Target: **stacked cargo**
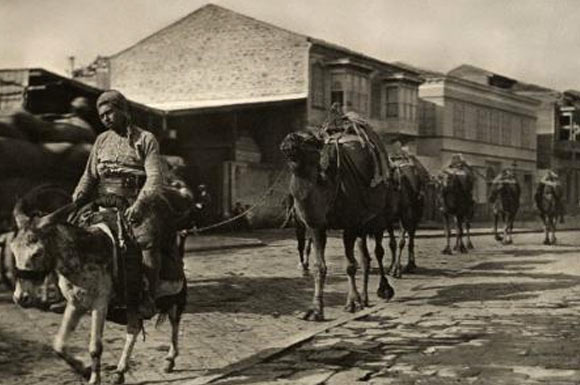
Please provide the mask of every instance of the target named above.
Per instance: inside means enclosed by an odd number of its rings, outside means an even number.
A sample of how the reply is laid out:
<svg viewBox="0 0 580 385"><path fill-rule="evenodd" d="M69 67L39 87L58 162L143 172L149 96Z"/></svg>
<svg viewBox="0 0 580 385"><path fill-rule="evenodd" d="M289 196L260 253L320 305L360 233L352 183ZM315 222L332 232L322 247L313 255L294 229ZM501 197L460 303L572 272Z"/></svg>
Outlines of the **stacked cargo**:
<svg viewBox="0 0 580 385"><path fill-rule="evenodd" d="M5 230L9 225L11 210L17 198L33 187L45 183L49 183L58 185L69 191L73 188L82 173L92 145L96 136L95 132L85 121L74 115L69 115L53 121L45 121L23 110L0 115L0 230Z"/></svg>

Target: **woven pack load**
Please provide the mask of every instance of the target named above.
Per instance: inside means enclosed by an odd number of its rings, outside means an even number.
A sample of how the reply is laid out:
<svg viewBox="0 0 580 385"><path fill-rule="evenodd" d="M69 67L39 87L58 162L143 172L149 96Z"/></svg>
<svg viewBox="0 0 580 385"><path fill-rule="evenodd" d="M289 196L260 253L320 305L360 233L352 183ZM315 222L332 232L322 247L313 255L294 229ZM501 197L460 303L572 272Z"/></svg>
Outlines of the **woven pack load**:
<svg viewBox="0 0 580 385"><path fill-rule="evenodd" d="M10 138L0 137L0 174L4 177L12 175L41 176L46 175L52 169L54 162L54 157L40 145L22 140Z"/></svg>
<svg viewBox="0 0 580 385"><path fill-rule="evenodd" d="M11 127L2 129L8 134L17 132L16 136L10 136L17 138L26 139L32 142L38 142L51 131L52 124L43 120L24 110L17 110L5 115L3 115L1 121L3 125Z"/></svg>
<svg viewBox="0 0 580 385"><path fill-rule="evenodd" d="M95 133L89 125L81 119L77 117L67 117L69 118L56 120L49 131L44 132L40 140L42 142L58 142L81 143L93 143L96 138Z"/></svg>

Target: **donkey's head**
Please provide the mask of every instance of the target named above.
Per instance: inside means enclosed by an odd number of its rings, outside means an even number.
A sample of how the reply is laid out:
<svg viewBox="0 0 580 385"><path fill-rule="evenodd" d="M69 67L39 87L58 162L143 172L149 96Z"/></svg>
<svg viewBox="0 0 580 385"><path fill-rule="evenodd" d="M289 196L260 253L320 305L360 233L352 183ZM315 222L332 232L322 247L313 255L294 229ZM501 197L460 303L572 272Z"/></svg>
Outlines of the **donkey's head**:
<svg viewBox="0 0 580 385"><path fill-rule="evenodd" d="M281 141L280 149L287 159L288 160L291 171L295 173L303 173L308 170L318 170L320 164L321 150L324 144L322 140L310 132L291 132Z"/></svg>
<svg viewBox="0 0 580 385"><path fill-rule="evenodd" d="M26 208L27 199L31 195L27 195L19 200L14 207L13 214L17 228L16 234L9 245L15 257L15 272L16 284L13 299L19 305L25 307L38 306L41 302L39 292L46 276L56 268L56 258L51 246L54 242L54 225L64 220L77 207L73 202L47 215L31 215Z"/></svg>

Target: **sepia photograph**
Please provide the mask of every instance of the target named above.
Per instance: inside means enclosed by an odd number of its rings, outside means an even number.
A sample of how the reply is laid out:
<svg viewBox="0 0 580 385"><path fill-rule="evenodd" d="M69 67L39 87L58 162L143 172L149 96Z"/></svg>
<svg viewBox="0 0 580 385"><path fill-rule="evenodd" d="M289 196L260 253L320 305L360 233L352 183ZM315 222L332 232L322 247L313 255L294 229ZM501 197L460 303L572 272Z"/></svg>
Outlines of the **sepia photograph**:
<svg viewBox="0 0 580 385"><path fill-rule="evenodd" d="M0 385L82 385L87 384L188 385L580 385L580 141L580 0L0 0Z"/></svg>

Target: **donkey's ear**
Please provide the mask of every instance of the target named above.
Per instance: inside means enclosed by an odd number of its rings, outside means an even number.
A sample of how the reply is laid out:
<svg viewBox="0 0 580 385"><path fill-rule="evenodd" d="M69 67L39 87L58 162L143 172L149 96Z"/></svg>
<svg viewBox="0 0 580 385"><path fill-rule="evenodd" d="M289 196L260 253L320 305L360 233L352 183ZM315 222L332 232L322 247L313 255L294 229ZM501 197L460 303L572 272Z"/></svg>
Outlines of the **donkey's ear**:
<svg viewBox="0 0 580 385"><path fill-rule="evenodd" d="M17 228L20 229L24 227L30 222L31 218L25 213L24 206L24 200L23 198L19 198L16 203L13 210L13 215L16 225Z"/></svg>
<svg viewBox="0 0 580 385"><path fill-rule="evenodd" d="M76 202L72 202L68 204L47 215L41 217L37 224L37 228L42 228L49 225L54 224L65 222L70 214L79 209L79 204Z"/></svg>

